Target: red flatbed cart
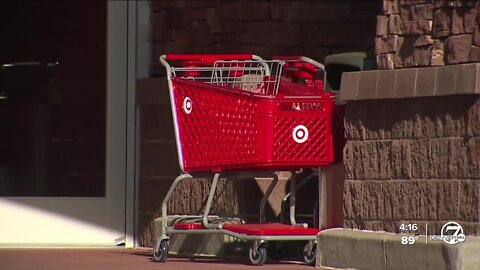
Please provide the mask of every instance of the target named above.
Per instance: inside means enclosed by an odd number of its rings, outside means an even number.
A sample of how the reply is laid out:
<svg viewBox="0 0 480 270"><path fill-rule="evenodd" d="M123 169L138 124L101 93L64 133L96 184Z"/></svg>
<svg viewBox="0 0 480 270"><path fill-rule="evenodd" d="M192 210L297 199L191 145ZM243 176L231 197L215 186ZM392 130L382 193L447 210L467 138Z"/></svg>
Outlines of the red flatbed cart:
<svg viewBox="0 0 480 270"><path fill-rule="evenodd" d="M249 254L250 262L255 265L263 265L267 257L267 241L308 241L304 251L304 261L310 264L314 262L318 228L308 228L306 224L297 224L295 220L295 178L292 172L290 202L290 224L274 223L265 223L265 203L279 179L273 171L293 171L308 167L320 167L333 162L331 119L335 95L313 85L304 85L281 79L282 69L286 62L282 60L266 60L251 54L229 55L187 55L169 54L160 56L160 62L166 67L173 116L179 166L184 173L177 177L170 188L162 204L162 221L161 234L155 245L153 255L155 261L166 261L170 234L224 234L244 240L253 241ZM260 224L246 224L212 223L209 214L212 202L220 175L237 178L238 172L254 176L270 176L272 181L260 203ZM213 174L213 180L204 210L200 223L178 223L168 226L167 204L179 182L192 178L194 173L206 173ZM316 69L322 69L324 65L318 64Z"/></svg>

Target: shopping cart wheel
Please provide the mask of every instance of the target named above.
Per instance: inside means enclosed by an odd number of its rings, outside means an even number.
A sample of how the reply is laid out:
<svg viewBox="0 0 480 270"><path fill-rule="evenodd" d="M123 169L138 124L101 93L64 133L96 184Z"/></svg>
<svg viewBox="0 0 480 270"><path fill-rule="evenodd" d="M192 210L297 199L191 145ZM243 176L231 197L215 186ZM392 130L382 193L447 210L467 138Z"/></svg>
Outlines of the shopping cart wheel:
<svg viewBox="0 0 480 270"><path fill-rule="evenodd" d="M167 239L162 239L164 240L158 241L156 242L154 247L153 254L154 261L159 262L165 262L167 258L168 252L168 248L169 244Z"/></svg>
<svg viewBox="0 0 480 270"><path fill-rule="evenodd" d="M257 249L256 252L255 252L253 247L249 248L249 258L250 262L254 265L259 265L259 266L263 265L266 261L267 257L267 250L265 244L261 244Z"/></svg>
<svg viewBox="0 0 480 270"><path fill-rule="evenodd" d="M303 261L308 265L315 265L316 255L316 243L311 241L309 241L304 245L302 253L303 257ZM308 246L311 245L311 247Z"/></svg>

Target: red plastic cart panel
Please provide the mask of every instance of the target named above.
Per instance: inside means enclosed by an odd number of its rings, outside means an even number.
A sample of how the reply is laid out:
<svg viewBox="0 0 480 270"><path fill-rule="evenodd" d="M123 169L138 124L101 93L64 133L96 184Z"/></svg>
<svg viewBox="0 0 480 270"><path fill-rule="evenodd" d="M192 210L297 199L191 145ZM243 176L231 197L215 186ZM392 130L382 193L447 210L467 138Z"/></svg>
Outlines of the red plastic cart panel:
<svg viewBox="0 0 480 270"><path fill-rule="evenodd" d="M264 223L262 224L224 224L223 229L238 233L249 235L270 236L278 236L285 235L283 236L296 235L314 235L318 234L321 230L314 228L306 228L299 226L294 226L285 224L277 223ZM177 223L174 227L179 230L186 230L205 229L202 223Z"/></svg>
<svg viewBox="0 0 480 270"><path fill-rule="evenodd" d="M188 230L201 229L205 229L205 228L202 223L178 223L174 225L174 228L180 230Z"/></svg>
<svg viewBox="0 0 480 270"><path fill-rule="evenodd" d="M235 90L230 88L213 85L181 78L172 78L175 107L181 145L183 163L185 172L206 171L220 172L225 170L252 169L270 169L283 170L307 167L316 167L326 165L333 161L333 141L331 129L331 117L334 104L333 95L315 89L287 83L280 83L279 96L262 96ZM302 96L290 97L286 95L300 92L300 88L306 88Z"/></svg>
<svg viewBox="0 0 480 270"><path fill-rule="evenodd" d="M306 228L299 226L294 226L285 224L277 223L265 223L261 224L225 224L223 228L230 231L243 234L251 235L255 235L266 236L273 235L277 236L284 235L286 236L291 235L314 235L318 234L321 230L314 228Z"/></svg>

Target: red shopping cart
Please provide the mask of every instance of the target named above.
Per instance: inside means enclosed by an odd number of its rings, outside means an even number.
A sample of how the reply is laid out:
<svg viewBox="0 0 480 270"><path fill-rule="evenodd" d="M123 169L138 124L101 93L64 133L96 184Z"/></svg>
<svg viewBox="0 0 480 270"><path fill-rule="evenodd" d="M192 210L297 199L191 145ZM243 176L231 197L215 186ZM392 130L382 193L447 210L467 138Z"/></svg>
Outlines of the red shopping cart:
<svg viewBox="0 0 480 270"><path fill-rule="evenodd" d="M160 62L166 67L170 95L179 163L181 169L184 173L176 178L163 201L161 234L155 245L153 254L155 261L166 261L170 235L177 234L221 233L245 240L252 240L253 244L249 251L250 263L261 266L267 258L266 241L308 240L305 250L304 259L307 263L314 263L317 228L309 228L304 224L297 224L295 220L295 195L292 191L291 198L290 224L272 223L265 223L264 210L266 202L279 178L272 171L293 171L307 167L317 167L326 165L333 161L331 118L334 102L334 95L315 85L302 85L292 81L282 80L282 71L286 62L282 60L265 60L252 54L230 55L179 55L169 54L160 56ZM220 174L234 177L233 172L239 171L261 176L265 170L273 180L260 203L260 224L231 224L221 222L213 223L209 214L213 198ZM188 216L201 218L202 223L177 223L172 226L168 226L167 204L178 183L186 179L193 179L191 173L213 172L213 181L202 216ZM290 184L295 185L293 176Z"/></svg>

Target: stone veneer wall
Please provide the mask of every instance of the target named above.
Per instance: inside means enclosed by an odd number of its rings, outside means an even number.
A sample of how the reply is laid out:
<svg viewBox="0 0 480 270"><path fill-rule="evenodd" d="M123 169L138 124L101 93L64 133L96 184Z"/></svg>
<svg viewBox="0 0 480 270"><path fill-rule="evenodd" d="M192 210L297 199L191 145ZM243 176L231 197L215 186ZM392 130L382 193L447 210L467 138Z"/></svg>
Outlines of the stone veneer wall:
<svg viewBox="0 0 480 270"><path fill-rule="evenodd" d="M168 0L170 1L152 1L152 28L151 38L154 51L152 62L161 70L158 64L158 56L165 53L254 53L266 58L275 55L306 55L322 63L326 55L350 51L365 51L373 56L375 29L375 19L381 8L381 1L377 0L361 1L356 0L346 1L271 1L267 0L249 1L222 1L216 0L198 1Z"/></svg>
<svg viewBox="0 0 480 270"><path fill-rule="evenodd" d="M379 69L392 69L422 66L437 66L480 61L480 1L466 0L447 1L443 0L384 0L382 15L377 17L377 29L375 43L375 52Z"/></svg>
<svg viewBox="0 0 480 270"><path fill-rule="evenodd" d="M459 95L450 96L395 99L383 99L350 101L346 106L345 125L347 142L344 151L344 162L346 170L346 178L344 196L344 227L371 230L382 230L390 232L399 232L399 225L403 222L415 222L420 224L419 232L425 234L425 222L429 222L429 232L439 234L444 222L453 220L461 223L467 235L480 234L480 95Z"/></svg>

